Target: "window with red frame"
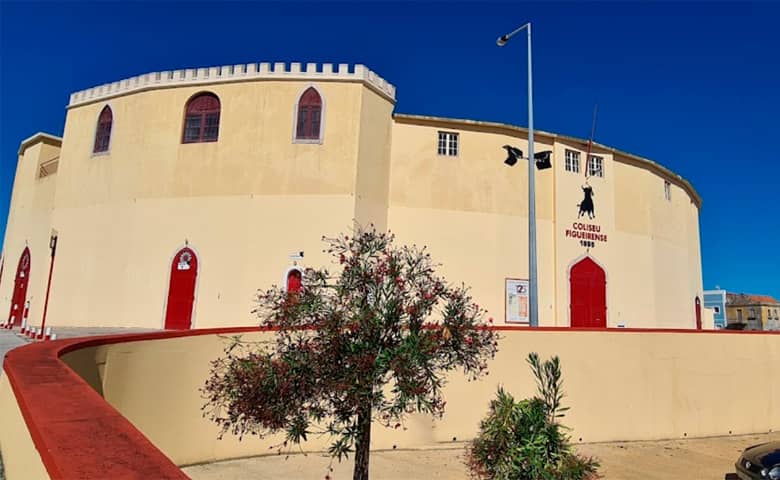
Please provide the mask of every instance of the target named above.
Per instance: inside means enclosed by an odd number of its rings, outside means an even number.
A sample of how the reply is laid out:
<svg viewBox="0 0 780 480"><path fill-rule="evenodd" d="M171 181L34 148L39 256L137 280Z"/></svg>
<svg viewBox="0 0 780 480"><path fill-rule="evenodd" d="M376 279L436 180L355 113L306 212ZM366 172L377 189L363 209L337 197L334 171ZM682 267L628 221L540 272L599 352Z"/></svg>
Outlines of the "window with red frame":
<svg viewBox="0 0 780 480"><path fill-rule="evenodd" d="M111 108L109 106L105 106L99 116L95 136L93 151L95 153L107 152L109 148L113 117Z"/></svg>
<svg viewBox="0 0 780 480"><path fill-rule="evenodd" d="M291 269L287 276L287 293L296 293L300 292L302 283L302 276L300 271L296 269Z"/></svg>
<svg viewBox="0 0 780 480"><path fill-rule="evenodd" d="M186 111L182 143L188 143L214 142L218 140L220 113L220 101L214 94L208 93L202 93L190 99L186 107Z"/></svg>
<svg viewBox="0 0 780 480"><path fill-rule="evenodd" d="M296 137L297 140L319 140L320 136L322 105L322 100L316 89L310 86L301 96L298 103Z"/></svg>

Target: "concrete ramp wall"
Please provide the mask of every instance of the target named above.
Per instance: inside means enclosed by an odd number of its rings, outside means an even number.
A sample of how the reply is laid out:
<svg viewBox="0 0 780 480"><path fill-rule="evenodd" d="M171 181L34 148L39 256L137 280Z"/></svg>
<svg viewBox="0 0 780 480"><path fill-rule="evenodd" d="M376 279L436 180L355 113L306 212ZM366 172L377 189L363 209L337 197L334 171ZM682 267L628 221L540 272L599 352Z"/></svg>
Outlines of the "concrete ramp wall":
<svg viewBox="0 0 780 480"><path fill-rule="evenodd" d="M447 412L439 422L420 415L411 416L404 431L374 426L372 446L377 449L418 447L472 438L499 384L520 399L535 394L534 381L525 359L532 350L544 357L559 355L563 364L565 405L572 408L564 419L575 442L680 438L765 432L780 430L780 383L777 378L780 361L780 335L769 333L688 331L537 329L497 327L501 336L498 355L489 367L489 375L476 382L469 382L459 373L451 374L445 392ZM218 441L218 429L202 416L203 399L200 390L208 374L210 361L221 355L227 336L240 334L253 341L269 338L274 332L243 328L171 332L66 340L33 345L10 351L4 363L5 376L0 381L0 444L6 462L8 480L39 478L34 469L19 469L15 458L33 458L26 464L42 465L51 478L187 478L176 466L273 452L281 437L239 439L229 435ZM313 437L303 450L315 451L325 449L328 439Z"/></svg>

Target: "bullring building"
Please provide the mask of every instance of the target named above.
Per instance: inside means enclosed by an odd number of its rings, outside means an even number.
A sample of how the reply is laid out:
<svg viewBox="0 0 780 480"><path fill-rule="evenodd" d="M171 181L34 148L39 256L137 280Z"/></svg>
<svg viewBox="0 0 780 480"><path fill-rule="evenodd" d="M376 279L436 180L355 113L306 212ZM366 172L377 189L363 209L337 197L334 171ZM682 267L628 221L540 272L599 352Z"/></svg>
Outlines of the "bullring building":
<svg viewBox="0 0 780 480"><path fill-rule="evenodd" d="M426 244L448 281L470 284L474 297L499 324L527 321L528 223L527 168L509 168L502 163L505 144L527 152L527 129L499 123L394 113L395 87L362 65L250 64L149 73L71 94L62 137L39 133L21 142L0 269L0 320L40 325L45 313L48 326L116 326L183 329L257 324L251 313L255 291L276 284L299 289L301 267L328 265L320 237L348 231L355 222L393 231L400 243ZM570 327L697 328L702 287L698 218L701 200L691 184L655 161L586 140L536 131L535 148L552 166L536 172L540 325Z"/></svg>

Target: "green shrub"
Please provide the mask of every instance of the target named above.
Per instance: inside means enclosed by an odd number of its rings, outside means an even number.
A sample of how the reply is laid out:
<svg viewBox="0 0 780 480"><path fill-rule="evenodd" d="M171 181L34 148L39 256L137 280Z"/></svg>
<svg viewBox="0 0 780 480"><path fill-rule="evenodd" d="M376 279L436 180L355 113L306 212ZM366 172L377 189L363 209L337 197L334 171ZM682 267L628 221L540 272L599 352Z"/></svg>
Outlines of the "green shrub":
<svg viewBox="0 0 780 480"><path fill-rule="evenodd" d="M558 421L567 409L561 406L563 396L560 363L557 356L541 363L536 353L531 353L527 358L536 379L539 396L518 401L499 386L496 398L490 402L488 415L481 421L479 435L469 445L467 453L467 465L474 478L490 480L589 480L597 478L598 463L595 459L582 457L574 453L564 427Z"/></svg>

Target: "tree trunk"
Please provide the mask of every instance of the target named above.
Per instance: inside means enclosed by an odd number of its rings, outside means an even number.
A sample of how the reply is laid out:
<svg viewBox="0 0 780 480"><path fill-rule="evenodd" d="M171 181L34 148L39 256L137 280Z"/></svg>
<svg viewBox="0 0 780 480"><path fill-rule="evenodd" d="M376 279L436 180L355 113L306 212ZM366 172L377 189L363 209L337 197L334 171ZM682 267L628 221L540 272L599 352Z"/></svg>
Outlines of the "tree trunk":
<svg viewBox="0 0 780 480"><path fill-rule="evenodd" d="M369 480L369 462L371 434L371 405L369 401L359 409L358 418L358 435L356 440L355 463L353 474L353 480Z"/></svg>

